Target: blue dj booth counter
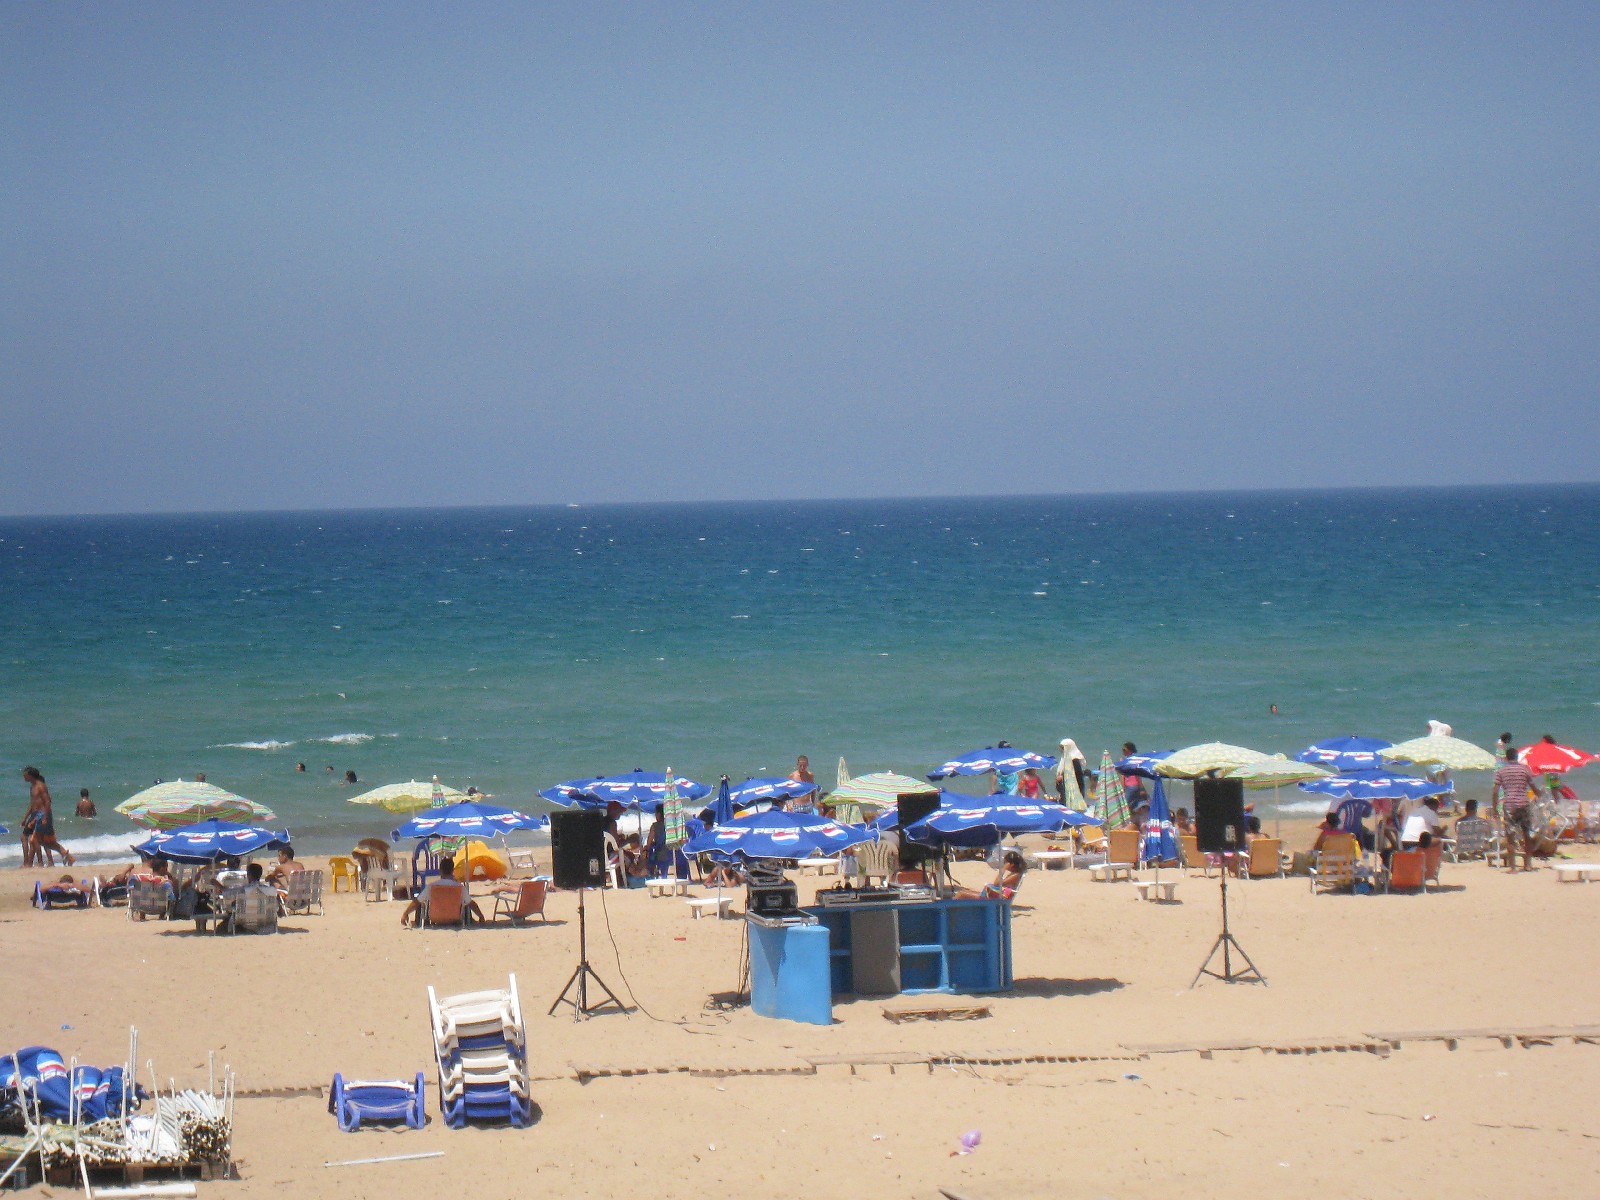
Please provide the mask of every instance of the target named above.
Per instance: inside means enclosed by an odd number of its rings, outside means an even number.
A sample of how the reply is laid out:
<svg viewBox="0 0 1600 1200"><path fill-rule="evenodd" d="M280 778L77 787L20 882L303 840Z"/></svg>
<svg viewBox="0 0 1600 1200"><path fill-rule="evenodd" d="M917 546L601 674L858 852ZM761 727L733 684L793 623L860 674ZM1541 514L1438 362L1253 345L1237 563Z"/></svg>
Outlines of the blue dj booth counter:
<svg viewBox="0 0 1600 1200"><path fill-rule="evenodd" d="M833 996L939 993L979 993L1006 990L1012 986L1010 902L997 900L951 900L807 908L801 912L815 923L794 923L749 917L752 1007L758 1015L829 1025Z"/></svg>

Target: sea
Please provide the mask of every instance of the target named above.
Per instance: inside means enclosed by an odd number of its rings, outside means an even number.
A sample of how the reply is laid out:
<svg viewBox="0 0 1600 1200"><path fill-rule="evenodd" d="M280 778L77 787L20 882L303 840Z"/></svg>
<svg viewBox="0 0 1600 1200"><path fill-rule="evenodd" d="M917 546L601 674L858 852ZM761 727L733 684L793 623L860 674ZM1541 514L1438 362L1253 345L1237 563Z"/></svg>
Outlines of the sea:
<svg viewBox="0 0 1600 1200"><path fill-rule="evenodd" d="M804 753L821 781L882 769L922 775L953 755L1000 741L1048 752L1071 736L1095 763L1128 740L1147 750L1220 740L1290 755L1317 739L1354 733L1400 740L1424 734L1431 718L1486 747L1504 730L1600 750L1600 485L1352 490L22 518L0 519L0 754L12 768L0 796L0 863L20 857L14 833L27 799L19 768L35 764L51 784L62 839L91 858L123 856L139 831L112 809L146 785L196 775L265 804L308 852L337 851L396 822L348 799L372 785L438 777L515 807L547 811L535 793L559 781L644 767L703 781L787 773ZM1286 812L1322 807L1292 788L1276 798ZM84 786L101 813L92 822L70 815ZM1592 767L1571 780L1587 796L1600 790Z"/></svg>

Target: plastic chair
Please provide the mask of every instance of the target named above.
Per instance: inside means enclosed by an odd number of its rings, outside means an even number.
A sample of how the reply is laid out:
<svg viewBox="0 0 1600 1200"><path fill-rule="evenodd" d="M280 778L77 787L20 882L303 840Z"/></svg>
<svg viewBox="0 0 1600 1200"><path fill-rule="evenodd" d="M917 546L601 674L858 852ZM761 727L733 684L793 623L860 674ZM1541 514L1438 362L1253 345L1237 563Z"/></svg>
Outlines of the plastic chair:
<svg viewBox="0 0 1600 1200"><path fill-rule="evenodd" d="M313 906L321 916L325 911L322 895L323 889L323 874L321 870L302 870L289 874L287 881L282 906L285 914L302 913L310 916Z"/></svg>
<svg viewBox="0 0 1600 1200"><path fill-rule="evenodd" d="M1280 839L1258 838L1250 844L1247 874L1252 879L1284 876L1284 868L1282 860L1282 843Z"/></svg>
<svg viewBox="0 0 1600 1200"><path fill-rule="evenodd" d="M403 1122L407 1127L421 1129L426 1122L425 1103L425 1075L419 1071L413 1083L401 1080L381 1081L353 1080L347 1081L339 1074L334 1075L330 1091L328 1109L337 1119L340 1129L346 1132L358 1132L363 1122Z"/></svg>
<svg viewBox="0 0 1600 1200"><path fill-rule="evenodd" d="M1391 854L1384 890L1390 892L1399 889L1423 891L1426 885L1426 852L1420 849L1408 851L1397 851Z"/></svg>
<svg viewBox="0 0 1600 1200"><path fill-rule="evenodd" d="M1309 872L1311 889L1314 895L1317 891L1354 887L1359 848L1355 835L1343 834L1327 839L1322 849L1313 856L1313 862Z"/></svg>
<svg viewBox="0 0 1600 1200"><path fill-rule="evenodd" d="M497 893L492 917L496 922L503 917L512 923L518 925L526 924L529 917L536 914L544 921L549 920L543 912L548 888L545 880L532 880L522 882L515 891Z"/></svg>
<svg viewBox="0 0 1600 1200"><path fill-rule="evenodd" d="M341 880L352 893L358 890L360 871L357 861L352 857L340 855L329 858L329 883L330 891L336 894L340 889Z"/></svg>

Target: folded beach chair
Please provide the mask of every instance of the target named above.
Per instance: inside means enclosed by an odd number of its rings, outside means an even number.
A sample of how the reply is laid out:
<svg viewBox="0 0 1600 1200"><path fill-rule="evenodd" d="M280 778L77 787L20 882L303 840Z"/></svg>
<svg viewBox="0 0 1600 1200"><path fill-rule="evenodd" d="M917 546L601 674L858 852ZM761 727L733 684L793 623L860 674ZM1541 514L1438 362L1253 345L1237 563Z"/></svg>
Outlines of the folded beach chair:
<svg viewBox="0 0 1600 1200"><path fill-rule="evenodd" d="M544 911L548 884L543 880L529 880L522 882L514 892L502 892L496 895L495 905L492 916L498 922L502 917L516 925L526 924L532 915L538 915L542 921L547 921Z"/></svg>
<svg viewBox="0 0 1600 1200"><path fill-rule="evenodd" d="M1346 834L1326 839L1322 850L1315 854L1309 874L1312 893L1343 888L1352 888L1355 882L1359 850L1355 835Z"/></svg>
<svg viewBox="0 0 1600 1200"><path fill-rule="evenodd" d="M313 906L321 916L325 911L322 897L324 877L322 871L307 869L291 873L288 877L282 905L285 915L302 913L310 916Z"/></svg>
<svg viewBox="0 0 1600 1200"><path fill-rule="evenodd" d="M1385 882L1385 891L1405 890L1424 891L1426 882L1426 852L1420 849L1406 851L1396 851L1391 854Z"/></svg>
<svg viewBox="0 0 1600 1200"><path fill-rule="evenodd" d="M439 1075L441 1114L449 1127L460 1128L470 1120L506 1121L516 1128L530 1124L532 1110L525 1057L526 1037L514 974L507 989L438 997L431 985L428 989L430 1020Z"/></svg>
<svg viewBox="0 0 1600 1200"><path fill-rule="evenodd" d="M130 881L128 896L129 920L151 917L165 919L170 915L175 897L173 887L168 881L155 877L145 877L133 876Z"/></svg>
<svg viewBox="0 0 1600 1200"><path fill-rule="evenodd" d="M1285 873L1282 858L1282 841L1278 839L1258 838L1250 844L1247 873L1249 878L1283 877Z"/></svg>
<svg viewBox="0 0 1600 1200"><path fill-rule="evenodd" d="M84 908L89 906L95 893L92 881L85 880L78 884L55 883L48 885L36 881L32 901L34 908L47 910L58 908Z"/></svg>
<svg viewBox="0 0 1600 1200"><path fill-rule="evenodd" d="M341 1074L335 1074L330 1090L328 1109L337 1119L340 1129L346 1132L358 1132L363 1122L403 1122L407 1127L419 1129L425 1125L425 1075L418 1071L414 1083L401 1080L378 1081L360 1080L345 1081Z"/></svg>

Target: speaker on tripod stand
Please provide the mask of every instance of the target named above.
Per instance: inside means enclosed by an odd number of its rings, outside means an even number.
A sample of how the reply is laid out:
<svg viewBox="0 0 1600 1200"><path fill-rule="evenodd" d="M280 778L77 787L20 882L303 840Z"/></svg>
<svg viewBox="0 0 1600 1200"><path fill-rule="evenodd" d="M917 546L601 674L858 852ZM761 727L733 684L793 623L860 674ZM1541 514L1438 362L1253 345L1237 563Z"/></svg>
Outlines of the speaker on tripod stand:
<svg viewBox="0 0 1600 1200"><path fill-rule="evenodd" d="M581 961L548 1011L550 1015L563 1003L573 1006L575 1021L611 1005L626 1013L626 1007L588 963L586 942L585 893L589 888L604 886L606 874L605 838L607 823L606 813L600 810L568 809L551 814L551 841L555 887L577 889ZM605 999L590 1003L588 989L591 980L605 995Z"/></svg>
<svg viewBox="0 0 1600 1200"><path fill-rule="evenodd" d="M1206 776L1194 780L1195 821L1196 839L1201 853L1237 857L1248 854L1242 781ZM1228 928L1227 883L1231 865L1225 860L1219 874L1221 893L1222 929L1191 985L1196 986L1202 976L1209 975L1227 982L1267 982ZM1235 952L1246 966L1235 971L1232 960ZM1220 950L1223 968L1219 971L1211 966Z"/></svg>

